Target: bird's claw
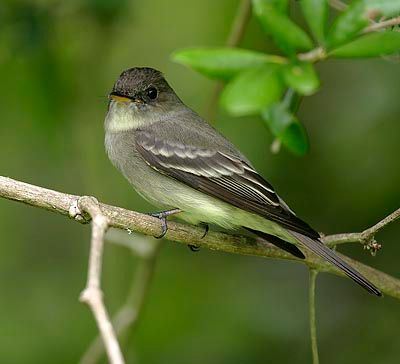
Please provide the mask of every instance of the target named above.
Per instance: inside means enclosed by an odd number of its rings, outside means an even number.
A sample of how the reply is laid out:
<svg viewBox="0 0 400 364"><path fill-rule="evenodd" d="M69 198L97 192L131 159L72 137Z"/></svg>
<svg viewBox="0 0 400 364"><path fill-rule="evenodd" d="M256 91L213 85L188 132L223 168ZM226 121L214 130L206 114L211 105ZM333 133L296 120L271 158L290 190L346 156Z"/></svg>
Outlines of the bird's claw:
<svg viewBox="0 0 400 364"><path fill-rule="evenodd" d="M205 238L209 231L209 225L206 223L201 224L205 226L205 231L201 238L199 239L201 239Z"/></svg>
<svg viewBox="0 0 400 364"><path fill-rule="evenodd" d="M158 239L159 239L163 238L166 234L168 230L167 219L168 216L181 212L181 210L179 209L170 209L172 210L168 210L154 213L150 213L147 215L158 218L161 222L161 228L162 230L160 235L156 236L153 236Z"/></svg>
<svg viewBox="0 0 400 364"><path fill-rule="evenodd" d="M159 218L161 222L161 226L162 230L161 234L157 236L153 236L157 239L160 239L164 237L166 234L168 230L167 220L166 217L162 217L154 216Z"/></svg>
<svg viewBox="0 0 400 364"><path fill-rule="evenodd" d="M196 245L190 244L189 243L188 248L193 252L198 252L200 249L200 247Z"/></svg>
<svg viewBox="0 0 400 364"><path fill-rule="evenodd" d="M192 252L198 252L200 250L200 246L195 245L193 244L189 244L188 247ZM203 239L208 233L209 229L209 225L206 223L201 223L201 226L204 226L205 228L204 234L202 235L200 239Z"/></svg>

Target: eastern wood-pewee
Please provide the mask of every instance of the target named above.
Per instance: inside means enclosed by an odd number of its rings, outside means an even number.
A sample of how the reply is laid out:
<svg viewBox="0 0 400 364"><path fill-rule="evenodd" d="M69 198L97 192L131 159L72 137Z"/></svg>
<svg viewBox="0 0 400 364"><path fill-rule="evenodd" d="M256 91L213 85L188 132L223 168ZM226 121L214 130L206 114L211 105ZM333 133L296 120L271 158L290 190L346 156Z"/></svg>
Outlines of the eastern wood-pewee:
<svg viewBox="0 0 400 364"><path fill-rule="evenodd" d="M165 213L158 214L163 220L166 231L166 215L174 213L191 224L206 223L215 224L227 229L235 229L243 227L283 249L300 258L305 258L298 246L304 246L319 256L324 258L342 270L352 279L370 292L380 296L381 292L377 288L330 249L323 244L318 233L298 217L276 193L272 186L257 172L247 158L233 145L198 115L181 101L159 71L149 68L131 68L122 73L112 89L107 115L105 121L105 144L108 155L113 164L121 171L139 194L159 208L166 209Z"/></svg>

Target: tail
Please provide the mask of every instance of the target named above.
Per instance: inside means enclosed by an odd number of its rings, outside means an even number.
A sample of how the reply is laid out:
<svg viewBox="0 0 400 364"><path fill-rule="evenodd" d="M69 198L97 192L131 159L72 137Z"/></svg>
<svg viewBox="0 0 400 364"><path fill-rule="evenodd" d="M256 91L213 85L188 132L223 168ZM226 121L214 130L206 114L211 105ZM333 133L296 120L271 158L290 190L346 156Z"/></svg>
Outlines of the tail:
<svg viewBox="0 0 400 364"><path fill-rule="evenodd" d="M383 294L376 287L342 259L330 249L326 246L319 240L314 239L293 231L287 230L293 237L304 245L310 250L319 256L325 259L343 271L346 275L368 291L380 297Z"/></svg>

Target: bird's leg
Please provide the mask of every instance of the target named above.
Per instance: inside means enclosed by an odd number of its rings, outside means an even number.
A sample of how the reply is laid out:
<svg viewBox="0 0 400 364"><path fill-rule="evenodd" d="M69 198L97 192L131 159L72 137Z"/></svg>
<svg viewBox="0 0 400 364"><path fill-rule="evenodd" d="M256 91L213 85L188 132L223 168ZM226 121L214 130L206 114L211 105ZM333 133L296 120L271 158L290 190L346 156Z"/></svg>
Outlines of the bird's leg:
<svg viewBox="0 0 400 364"><path fill-rule="evenodd" d="M192 252L198 252L200 249L200 247L196 245L192 244L189 244L188 247ZM203 239L207 234L209 230L209 225L206 223L201 223L200 225L205 227L205 231L203 235L200 239Z"/></svg>
<svg viewBox="0 0 400 364"><path fill-rule="evenodd" d="M161 220L161 224L162 230L161 234L159 236L155 236L155 238L163 238L168 230L167 219L168 216L181 212L181 210L177 208L173 209L154 213L148 213L149 216L155 217Z"/></svg>

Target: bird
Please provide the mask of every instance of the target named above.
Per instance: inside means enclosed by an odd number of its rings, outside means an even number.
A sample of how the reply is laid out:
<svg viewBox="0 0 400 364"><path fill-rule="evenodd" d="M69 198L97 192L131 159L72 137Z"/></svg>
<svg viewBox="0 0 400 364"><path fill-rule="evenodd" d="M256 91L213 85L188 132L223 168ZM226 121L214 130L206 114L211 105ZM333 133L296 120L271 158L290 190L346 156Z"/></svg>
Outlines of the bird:
<svg viewBox="0 0 400 364"><path fill-rule="evenodd" d="M248 159L228 140L194 111L184 104L168 83L160 71L147 67L136 67L124 70L114 84L109 96L108 110L104 121L105 133L105 149L112 163L130 183L139 195L163 211L151 215L161 218L164 235L167 230L167 216L174 215L191 224L212 224L227 230L245 229L300 259L306 258L301 249L307 249L340 269L350 278L371 293L380 296L380 290L323 243L320 234L295 214L267 180L259 174Z"/></svg>

